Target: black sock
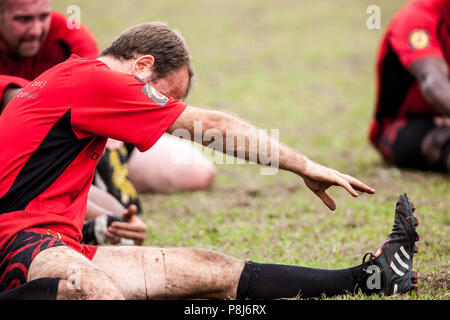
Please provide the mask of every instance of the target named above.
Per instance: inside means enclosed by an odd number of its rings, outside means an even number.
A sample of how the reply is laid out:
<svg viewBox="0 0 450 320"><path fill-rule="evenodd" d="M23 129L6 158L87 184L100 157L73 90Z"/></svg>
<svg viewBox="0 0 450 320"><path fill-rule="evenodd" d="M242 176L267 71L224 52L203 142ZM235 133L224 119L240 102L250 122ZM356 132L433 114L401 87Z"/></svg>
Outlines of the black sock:
<svg viewBox="0 0 450 320"><path fill-rule="evenodd" d="M56 300L59 282L61 280L58 278L40 278L21 285L13 289L0 293L0 300Z"/></svg>
<svg viewBox="0 0 450 320"><path fill-rule="evenodd" d="M352 268L340 270L327 270L317 269L295 266L271 264L262 264L251 262L246 262L238 286L236 299L268 299L291 298L299 297L306 298L321 297L324 293L327 297L342 294L353 294L359 289L366 293L372 293L367 287L366 282L370 275L365 271L370 264L369 261L363 264Z"/></svg>

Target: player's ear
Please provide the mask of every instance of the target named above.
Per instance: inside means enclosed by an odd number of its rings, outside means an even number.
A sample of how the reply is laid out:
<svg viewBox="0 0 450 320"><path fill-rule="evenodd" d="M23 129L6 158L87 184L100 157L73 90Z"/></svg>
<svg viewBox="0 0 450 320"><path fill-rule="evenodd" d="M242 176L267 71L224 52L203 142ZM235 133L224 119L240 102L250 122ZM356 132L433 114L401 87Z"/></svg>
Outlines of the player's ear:
<svg viewBox="0 0 450 320"><path fill-rule="evenodd" d="M147 55L137 58L133 64L133 73L136 74L145 74L149 72L153 69L153 67L155 60L153 56L151 55Z"/></svg>

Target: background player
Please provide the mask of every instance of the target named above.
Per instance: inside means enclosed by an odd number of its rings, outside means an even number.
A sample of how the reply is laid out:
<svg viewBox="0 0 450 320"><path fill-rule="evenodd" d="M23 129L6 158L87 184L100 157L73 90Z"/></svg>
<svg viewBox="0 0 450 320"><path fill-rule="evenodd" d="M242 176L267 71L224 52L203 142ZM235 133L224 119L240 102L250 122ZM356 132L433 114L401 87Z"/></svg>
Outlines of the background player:
<svg viewBox="0 0 450 320"><path fill-rule="evenodd" d="M370 129L370 141L378 149L385 161L400 167L449 171L450 167L450 91L449 69L450 55L450 0L413 0L404 7L393 19L382 41L377 64L378 91L375 114Z"/></svg>

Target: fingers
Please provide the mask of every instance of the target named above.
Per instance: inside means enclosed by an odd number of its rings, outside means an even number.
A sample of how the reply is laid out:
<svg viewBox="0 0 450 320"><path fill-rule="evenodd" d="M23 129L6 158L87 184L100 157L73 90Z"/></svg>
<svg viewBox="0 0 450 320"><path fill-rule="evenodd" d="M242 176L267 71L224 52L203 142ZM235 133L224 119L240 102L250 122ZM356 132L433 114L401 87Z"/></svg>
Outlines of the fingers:
<svg viewBox="0 0 450 320"><path fill-rule="evenodd" d="M112 244L116 244L120 243L124 239L128 239L133 240L134 244L136 245L140 245L144 242L145 238L145 233L140 233L129 231L113 229L111 229L107 231L106 235Z"/></svg>
<svg viewBox="0 0 450 320"><path fill-rule="evenodd" d="M106 234L112 243L118 243L121 238L125 238L134 240L136 244L142 244L145 239L146 229L145 225L137 224L132 224L125 222L113 222L109 228Z"/></svg>
<svg viewBox="0 0 450 320"><path fill-rule="evenodd" d="M107 231L106 234L106 236L111 244L118 244L120 242L121 238L118 236L117 236L109 231Z"/></svg>
<svg viewBox="0 0 450 320"><path fill-rule="evenodd" d="M113 222L109 228L107 229L110 231L119 236L126 237L131 234L145 234L146 229L145 226L137 225L124 222Z"/></svg>
<svg viewBox="0 0 450 320"><path fill-rule="evenodd" d="M134 240L135 244L141 245L145 239L146 227L142 222L136 215L138 209L136 205L132 204L128 208L123 214L122 216L125 222L113 222L108 229L107 235L111 242L115 244L120 242L121 238L125 238Z"/></svg>
<svg viewBox="0 0 450 320"><path fill-rule="evenodd" d="M322 175L322 177L304 178L305 183L323 202L330 210L336 210L336 205L333 199L325 192L330 186L334 185L342 187L349 193L354 197L358 197L358 193L355 191L365 192L371 194L375 193L375 189L371 188L355 178L345 174L341 174L341 173L335 170L328 169L326 175Z"/></svg>
<svg viewBox="0 0 450 320"><path fill-rule="evenodd" d="M357 197L358 195L357 193L346 179L339 177L336 180L336 184L337 184L346 189L352 196Z"/></svg>
<svg viewBox="0 0 450 320"><path fill-rule="evenodd" d="M315 193L323 202L330 210L334 211L336 208L336 204L334 200L324 191L317 191L319 192L315 192Z"/></svg>
<svg viewBox="0 0 450 320"><path fill-rule="evenodd" d="M368 194L373 194L377 191L376 190L366 185L357 179L351 176L345 174L339 173L339 175L349 183L352 188L353 192L354 191L353 188L361 192L370 193Z"/></svg>
<svg viewBox="0 0 450 320"><path fill-rule="evenodd" d="M125 221L130 221L134 215L135 216L137 214L137 210L138 210L137 206L133 204L131 204L125 212L124 212L122 216Z"/></svg>

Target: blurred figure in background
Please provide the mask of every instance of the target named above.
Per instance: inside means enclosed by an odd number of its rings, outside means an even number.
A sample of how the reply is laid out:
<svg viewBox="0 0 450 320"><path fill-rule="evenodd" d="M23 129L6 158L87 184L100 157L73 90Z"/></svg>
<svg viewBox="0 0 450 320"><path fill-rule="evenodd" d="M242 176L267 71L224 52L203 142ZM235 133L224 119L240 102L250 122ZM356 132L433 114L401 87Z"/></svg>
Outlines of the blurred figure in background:
<svg viewBox="0 0 450 320"><path fill-rule="evenodd" d="M372 144L381 154L385 161L398 167L449 172L450 165L450 91L449 69L450 55L450 0L413 0L404 7L393 19L382 40L377 63L377 93L376 108L370 130L369 137Z"/></svg>

